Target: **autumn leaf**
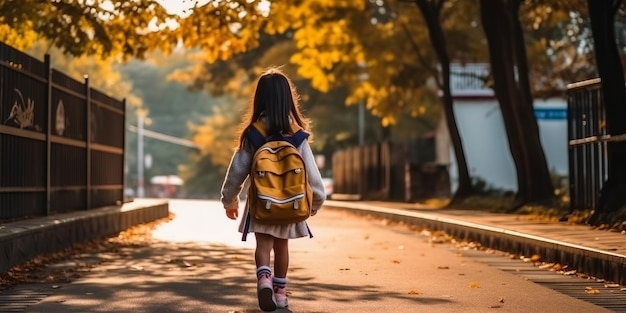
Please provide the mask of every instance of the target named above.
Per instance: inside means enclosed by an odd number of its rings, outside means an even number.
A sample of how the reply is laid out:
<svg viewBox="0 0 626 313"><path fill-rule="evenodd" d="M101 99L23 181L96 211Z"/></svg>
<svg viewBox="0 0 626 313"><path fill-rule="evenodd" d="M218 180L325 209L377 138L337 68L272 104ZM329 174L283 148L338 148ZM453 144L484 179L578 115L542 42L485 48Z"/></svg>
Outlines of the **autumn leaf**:
<svg viewBox="0 0 626 313"><path fill-rule="evenodd" d="M480 288L480 287L479 283L475 282L470 282L469 285L470 288Z"/></svg>
<svg viewBox="0 0 626 313"><path fill-rule="evenodd" d="M568 276L575 275L577 272L577 270L569 270L571 271L567 271L562 274Z"/></svg>

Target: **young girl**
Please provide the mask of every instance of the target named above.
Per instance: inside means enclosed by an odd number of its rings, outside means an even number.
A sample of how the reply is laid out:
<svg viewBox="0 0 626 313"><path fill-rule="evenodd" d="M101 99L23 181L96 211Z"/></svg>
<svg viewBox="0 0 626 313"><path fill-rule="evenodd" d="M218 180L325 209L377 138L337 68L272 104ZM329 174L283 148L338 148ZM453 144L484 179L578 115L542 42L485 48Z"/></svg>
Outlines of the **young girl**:
<svg viewBox="0 0 626 313"><path fill-rule="evenodd" d="M239 137L238 146L231 160L221 191L221 201L226 211L227 217L234 220L238 218L239 195L250 170L254 149L246 136L246 129L259 120L264 121L268 135L281 134L288 136L293 133L291 130L301 128L310 133L309 124L299 110L298 95L290 79L278 69L272 68L263 73L258 80L254 97L248 114L249 118L243 123L244 127ZM255 257L257 282L257 292L259 307L265 311L274 311L277 307L283 308L288 306L286 289L289 260L288 239L312 236L306 221L285 225L270 225L255 223L254 219L250 219L249 230L245 230L245 221L249 209L246 205L238 231L245 234L247 231L255 233L256 243ZM316 215L326 198L324 184L315 162L313 154L306 139L297 148L303 157L310 185L313 191L313 200L311 216ZM270 265L270 255L273 250L274 256L274 276Z"/></svg>

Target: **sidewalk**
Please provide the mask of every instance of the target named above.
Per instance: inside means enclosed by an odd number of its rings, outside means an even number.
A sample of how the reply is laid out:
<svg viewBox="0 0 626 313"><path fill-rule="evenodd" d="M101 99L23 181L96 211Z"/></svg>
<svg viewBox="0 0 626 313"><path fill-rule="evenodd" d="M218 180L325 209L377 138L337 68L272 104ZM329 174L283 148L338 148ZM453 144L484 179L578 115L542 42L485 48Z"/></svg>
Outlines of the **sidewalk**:
<svg viewBox="0 0 626 313"><path fill-rule="evenodd" d="M295 298L307 312L323 312L319 305L334 309L343 305L365 312L377 312L371 301L395 302L400 308L409 305L440 305L442 310L454 311L457 305L474 305L463 312L481 312L486 307L478 300L491 299L508 287L499 285L497 275L501 272L524 276L527 283L535 282L561 294L526 294L531 287L518 281L509 282L511 295L522 294L526 300L510 295L502 312L525 312L510 302L513 297L518 301L549 301L540 297L550 298L551 305L565 304L577 298L616 312L626 312L626 291L622 290L626 273L626 235L592 228L587 226L534 221L518 215L489 213L478 211L435 209L405 203L329 201L324 205L338 212L346 211L383 218L446 233L456 238L477 242L483 246L528 257L538 254L543 261L567 265L568 272L573 270L620 283L621 287L607 288L602 281L558 275L527 263L521 274L519 264L504 262L500 256L491 262L489 272L471 272L466 267L463 277L469 278L469 273L482 275L480 299L474 299L466 293L467 283L451 286L437 266L415 270L425 264L423 245L415 250L409 247L424 240L419 236L402 245L388 238L379 245L367 245L369 237L386 228L383 224L374 224L378 230L368 228L372 225L352 219L341 219L335 214L325 214L311 222L316 240L294 241L294 264L304 264L294 269L302 278L333 274L314 270L326 262L339 269L340 276L327 276L323 280L339 280L331 284L300 282L297 286L327 299L318 304L305 302L307 294L294 294ZM119 251L120 255L108 253L86 256L86 260L70 260L66 263L78 262L98 264L75 282L45 286L21 286L0 294L0 312L10 307L15 312L152 312L158 309L169 308L169 312L208 312L182 309L205 307L207 300L212 306L210 312L248 312L248 309L233 311L231 307L255 308L254 300L245 296L255 288L245 277L254 270L249 260L255 241L239 242L239 236L233 234L237 222L225 220L218 203L212 203L214 216L203 213L181 214L175 218L176 222L163 225L153 234L157 240L168 239L152 246ZM388 253L394 264L405 265L404 270L385 273L380 283L401 284L402 288L383 296L372 291L371 280L380 269L376 268L365 277L357 268L358 264L382 263L368 253L374 253L372 249L379 249L378 255ZM349 251L342 263L337 265L339 252L327 250L338 240L350 240ZM202 201L175 200L176 205L191 212L206 212ZM403 251L414 251L409 261L407 254L393 258L396 247L404 247ZM324 258L309 260L315 248L329 255ZM445 290L462 287L450 301ZM339 288L336 292L345 295L345 299L328 293L327 287ZM585 293L587 286L601 289L600 294ZM343 275L356 275L353 281L341 280ZM407 290L420 294L417 300L406 294ZM56 223L55 229L64 229L57 224L73 220L69 217ZM538 311L560 312L544 307ZM450 281L460 275L450 272ZM2 225L8 233L12 225ZM88 218L81 211L82 217L88 225ZM451 263L455 254L446 257ZM411 287L414 281L420 289Z"/></svg>
<svg viewBox="0 0 626 313"><path fill-rule="evenodd" d="M437 209L406 203L380 202L357 202L327 201L326 206L382 217L392 220L443 231L452 236L459 239L478 242L485 247L518 254L527 257L538 255L543 261L558 263L591 276L626 285L626 234L610 231L596 229L586 225L577 225L560 222L549 222L533 220L524 215L491 213L482 211L464 210Z"/></svg>
<svg viewBox="0 0 626 313"><path fill-rule="evenodd" d="M315 238L295 240L290 243L290 308L275 311L284 313L379 312L396 312L481 313L491 311L521 313L527 312L574 313L626 312L626 293L617 288L605 288L603 283L572 276L560 275L516 258L512 259L502 254L470 249L444 241L434 241L431 232L405 226L377 218L359 218L351 210L367 210L367 214L386 211L397 216L415 212L363 203L336 203L329 201L327 208L309 221ZM130 246L114 251L90 253L53 265L49 270L71 267L73 263L92 263L76 273L78 278L65 282L45 282L19 285L0 294L0 312L55 313L118 312L122 313L181 312L259 312L256 300L256 282L254 278L254 235L242 243L236 229L238 222L226 219L219 201L171 200L169 205L175 216L173 220L159 225L153 232L153 242L146 245ZM565 291L541 284L537 280L567 287ZM349 204L356 209L331 209L341 204ZM587 294L586 287L600 292L596 294Z"/></svg>

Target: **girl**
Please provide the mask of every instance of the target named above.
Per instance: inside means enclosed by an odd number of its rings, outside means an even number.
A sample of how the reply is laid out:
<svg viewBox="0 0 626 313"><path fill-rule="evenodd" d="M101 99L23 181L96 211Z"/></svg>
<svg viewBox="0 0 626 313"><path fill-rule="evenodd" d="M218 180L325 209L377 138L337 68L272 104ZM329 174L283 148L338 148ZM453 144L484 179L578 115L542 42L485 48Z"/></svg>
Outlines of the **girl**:
<svg viewBox="0 0 626 313"><path fill-rule="evenodd" d="M299 97L290 79L278 69L272 68L263 73L258 80L254 97L250 106L247 120L244 120L243 129L238 141L238 147L232 157L221 191L221 201L226 211L227 217L234 220L238 218L239 194L249 173L254 150L246 135L246 129L259 120L263 121L269 136L281 133L287 136L294 133L291 130L301 128L310 133L309 124L300 112L298 101ZM259 307L265 311L274 311L277 307L284 308L288 306L286 289L289 260L288 239L312 236L306 221L287 225L270 225L255 223L253 218L249 220L249 232L254 232L256 241L255 257L257 281L257 292ZM311 216L315 216L326 198L324 184L315 162L313 154L306 139L297 148L304 159L310 186L313 191L313 202L311 210ZM246 205L238 231L246 234L245 220L249 210ZM273 250L274 256L274 276L270 265L270 255Z"/></svg>

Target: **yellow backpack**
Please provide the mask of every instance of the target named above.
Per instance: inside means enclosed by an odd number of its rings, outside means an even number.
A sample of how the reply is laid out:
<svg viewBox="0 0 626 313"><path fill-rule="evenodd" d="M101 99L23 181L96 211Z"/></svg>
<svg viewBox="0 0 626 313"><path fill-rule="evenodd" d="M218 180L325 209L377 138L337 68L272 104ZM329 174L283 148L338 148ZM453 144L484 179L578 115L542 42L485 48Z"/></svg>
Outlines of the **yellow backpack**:
<svg viewBox="0 0 626 313"><path fill-rule="evenodd" d="M309 184L304 160L297 148L310 135L298 127L294 129L293 135L289 136L278 135L267 137L264 123L260 121L253 124L247 131L248 138L256 149L252 161L249 179L250 183L247 200L250 214L248 218L253 218L255 222L264 224L281 225L296 223L306 220L310 216L312 203L312 190Z"/></svg>

